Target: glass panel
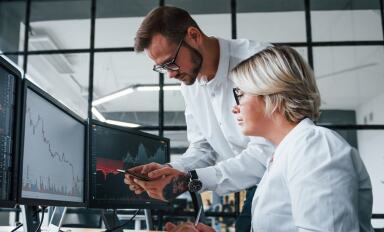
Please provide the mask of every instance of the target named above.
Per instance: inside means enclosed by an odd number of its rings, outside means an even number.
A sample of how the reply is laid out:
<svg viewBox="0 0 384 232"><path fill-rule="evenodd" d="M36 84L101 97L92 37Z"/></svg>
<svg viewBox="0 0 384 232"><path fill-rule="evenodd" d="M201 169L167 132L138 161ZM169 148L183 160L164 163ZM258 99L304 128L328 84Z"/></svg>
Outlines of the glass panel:
<svg viewBox="0 0 384 232"><path fill-rule="evenodd" d="M31 31L29 39L29 50L49 50L68 49L89 48L90 44L90 17L91 7L90 0L76 1L66 1L64 0L52 1L32 0L31 7Z"/></svg>
<svg viewBox="0 0 384 232"><path fill-rule="evenodd" d="M28 56L27 74L30 79L51 95L63 103L69 108L78 114L83 118L87 118L88 104L88 90L89 68L89 54L53 54L51 55L32 55Z"/></svg>
<svg viewBox="0 0 384 232"><path fill-rule="evenodd" d="M381 23L380 5L380 1L368 0L329 1L319 0L312 0L311 5L312 13L311 11L312 34L313 41L339 41L372 40L383 40L383 35Z"/></svg>
<svg viewBox="0 0 384 232"><path fill-rule="evenodd" d="M342 110L353 111L356 113L357 123L368 123L370 118L369 112L375 112L379 109L382 109L384 104L384 79L383 75L384 71L384 46L357 46L353 47L322 47L314 48L314 61L315 73L322 100L322 110ZM384 123L384 117L383 113L373 113L372 120L376 123ZM366 113L361 115L363 111ZM346 123L350 123L349 119Z"/></svg>
<svg viewBox="0 0 384 232"><path fill-rule="evenodd" d="M143 126L158 126L158 110L159 100L158 74L152 71L152 62L148 59L144 53L138 54L131 52L110 52L106 53L95 53L94 78L94 83L93 104L106 120L114 120L122 122L131 123Z"/></svg>
<svg viewBox="0 0 384 232"><path fill-rule="evenodd" d="M306 47L293 47L293 49L294 49L304 58L307 63L308 61L308 48Z"/></svg>
<svg viewBox="0 0 384 232"><path fill-rule="evenodd" d="M164 137L166 137L170 139L171 154L171 161L174 161L181 157L181 155L185 152L189 145L189 143L187 139L187 132L183 130L179 131L164 131Z"/></svg>
<svg viewBox="0 0 384 232"><path fill-rule="evenodd" d="M167 90L168 86L164 87L165 91L164 92L164 124L168 126L170 125L173 126L186 126L184 110L185 112L185 106L184 99L180 91L181 90ZM174 88L174 86L171 87Z"/></svg>
<svg viewBox="0 0 384 232"><path fill-rule="evenodd" d="M289 2L279 0L265 1L251 1L239 0L237 3L237 26L238 38L245 38L258 41L275 42L302 42L306 41L306 37L304 5L304 1L300 0L289 1Z"/></svg>
<svg viewBox="0 0 384 232"><path fill-rule="evenodd" d="M209 1L199 0L185 0L181 1L175 0L168 0L170 1L165 1L166 5L176 6L177 7L182 8L188 11L204 33L209 36L213 36L227 39L231 39L231 26L230 5L230 1L213 0Z"/></svg>
<svg viewBox="0 0 384 232"><path fill-rule="evenodd" d="M23 40L25 28L24 21L25 23L26 1L5 1L1 0L0 3L0 52L8 52L23 51L24 44L21 41Z"/></svg>
<svg viewBox="0 0 384 232"><path fill-rule="evenodd" d="M110 47L134 47L134 40L136 32L145 15L152 9L158 6L158 1L153 1L131 0L130 1L122 0L117 0L113 1L107 0L97 0L96 27L95 46L96 48L103 47L105 48Z"/></svg>

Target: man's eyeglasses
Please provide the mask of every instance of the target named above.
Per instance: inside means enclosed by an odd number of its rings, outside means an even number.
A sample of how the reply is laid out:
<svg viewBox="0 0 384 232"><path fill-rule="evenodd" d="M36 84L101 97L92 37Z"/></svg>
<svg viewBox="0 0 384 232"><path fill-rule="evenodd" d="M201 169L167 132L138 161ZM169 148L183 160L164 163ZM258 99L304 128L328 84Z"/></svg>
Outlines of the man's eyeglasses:
<svg viewBox="0 0 384 232"><path fill-rule="evenodd" d="M177 58L179 51L184 40L184 38L183 37L181 41L180 41L175 54L174 58L170 61L163 64L158 65L154 65L153 70L154 71L161 73L166 73L170 70L171 71L178 71L180 68L175 62Z"/></svg>
<svg viewBox="0 0 384 232"><path fill-rule="evenodd" d="M233 92L236 103L238 105L240 104L240 100L243 95L243 92L238 88L233 88Z"/></svg>

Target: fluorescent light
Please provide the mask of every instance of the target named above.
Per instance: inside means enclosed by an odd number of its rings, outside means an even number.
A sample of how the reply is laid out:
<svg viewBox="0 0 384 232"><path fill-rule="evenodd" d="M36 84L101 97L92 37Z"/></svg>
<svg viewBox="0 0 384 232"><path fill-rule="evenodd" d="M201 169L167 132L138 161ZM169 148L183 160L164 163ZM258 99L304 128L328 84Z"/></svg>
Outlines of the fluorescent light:
<svg viewBox="0 0 384 232"><path fill-rule="evenodd" d="M109 120L104 117L95 107L92 107L92 112L99 121L104 122L110 124L126 127L130 127L135 128L133 127L138 127L141 125L137 124L131 123L119 121L113 120Z"/></svg>
<svg viewBox="0 0 384 232"><path fill-rule="evenodd" d="M110 120L106 120L105 122L110 124L126 127L130 127L132 128L141 126L139 124L129 123L120 121Z"/></svg>
<svg viewBox="0 0 384 232"><path fill-rule="evenodd" d="M100 105L101 104L121 97L131 93L135 91L136 90L132 87L128 87L128 88L122 90L98 99L92 102L92 106Z"/></svg>
<svg viewBox="0 0 384 232"><path fill-rule="evenodd" d="M91 110L92 112L99 121L105 122L106 120L104 116L94 107L93 106Z"/></svg>
<svg viewBox="0 0 384 232"><path fill-rule="evenodd" d="M181 86L179 85L168 85L167 87L167 85L162 88L166 91L176 91L181 89Z"/></svg>
<svg viewBox="0 0 384 232"><path fill-rule="evenodd" d="M159 91L160 89L160 87L158 86L139 86L135 89L138 91ZM180 90L180 85L171 85L167 86L167 85L163 87L163 90L166 91L175 91Z"/></svg>
<svg viewBox="0 0 384 232"><path fill-rule="evenodd" d="M92 102L92 106L96 106L113 100L129 94L138 91L159 91L161 87L154 85L131 85L131 86L111 94L98 99ZM180 90L181 86L177 84L175 85L171 84L173 85L165 85L163 88L164 91L175 91Z"/></svg>
<svg viewBox="0 0 384 232"><path fill-rule="evenodd" d="M160 89L160 87L158 86L139 86L135 89L138 91L159 91Z"/></svg>

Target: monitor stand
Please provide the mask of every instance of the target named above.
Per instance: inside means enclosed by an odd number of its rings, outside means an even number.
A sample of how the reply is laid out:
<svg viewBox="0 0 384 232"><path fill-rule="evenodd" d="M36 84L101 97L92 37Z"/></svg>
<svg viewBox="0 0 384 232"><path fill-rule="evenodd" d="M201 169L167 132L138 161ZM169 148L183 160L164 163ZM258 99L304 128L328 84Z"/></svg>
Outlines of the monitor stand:
<svg viewBox="0 0 384 232"><path fill-rule="evenodd" d="M37 229L40 223L39 213L39 209L38 206L31 206L21 205L21 208L23 220L23 230L26 231L36 231L40 232L41 230L39 229L38 231Z"/></svg>
<svg viewBox="0 0 384 232"><path fill-rule="evenodd" d="M119 226L123 225L123 224L119 219L117 216L116 209L103 209L102 212L101 216L107 230L105 231L108 232L123 232L123 227L120 228ZM144 209L144 214L145 212L147 230L151 230L153 229L153 225L152 221L151 212L149 209Z"/></svg>

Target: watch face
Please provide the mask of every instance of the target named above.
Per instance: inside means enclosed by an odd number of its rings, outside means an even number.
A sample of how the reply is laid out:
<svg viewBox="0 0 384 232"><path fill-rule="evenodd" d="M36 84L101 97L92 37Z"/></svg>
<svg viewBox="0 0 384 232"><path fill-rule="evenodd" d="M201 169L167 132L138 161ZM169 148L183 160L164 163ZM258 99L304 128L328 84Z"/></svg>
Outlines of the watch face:
<svg viewBox="0 0 384 232"><path fill-rule="evenodd" d="M192 179L190 183L189 181L188 188L190 192L199 192L197 191L201 190L202 186L202 184L200 180L194 179L193 181Z"/></svg>

